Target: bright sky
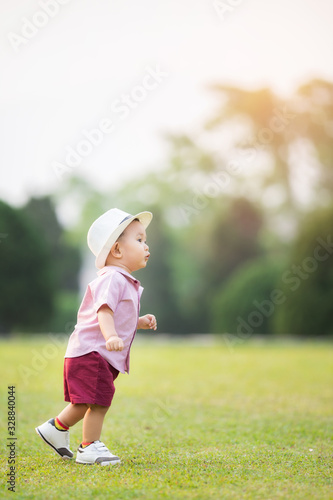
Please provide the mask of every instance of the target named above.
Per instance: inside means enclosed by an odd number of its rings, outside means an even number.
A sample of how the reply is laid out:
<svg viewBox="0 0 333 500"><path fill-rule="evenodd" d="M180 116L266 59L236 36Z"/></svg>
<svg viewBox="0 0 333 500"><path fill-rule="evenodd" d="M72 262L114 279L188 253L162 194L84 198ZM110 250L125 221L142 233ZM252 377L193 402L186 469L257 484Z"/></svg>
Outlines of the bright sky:
<svg viewBox="0 0 333 500"><path fill-rule="evenodd" d="M333 0L220 0L220 13L212 0L0 0L0 56L2 71L0 86L1 179L0 198L14 204L23 203L29 196L44 194L57 188L64 179L54 171L71 170L90 179L96 187L105 190L144 170L158 168L167 161L167 151L163 133L194 132L214 111L215 97L205 89L208 84L218 82L253 88L268 85L278 92L289 92L310 78L319 77L333 81L333 29Z"/></svg>

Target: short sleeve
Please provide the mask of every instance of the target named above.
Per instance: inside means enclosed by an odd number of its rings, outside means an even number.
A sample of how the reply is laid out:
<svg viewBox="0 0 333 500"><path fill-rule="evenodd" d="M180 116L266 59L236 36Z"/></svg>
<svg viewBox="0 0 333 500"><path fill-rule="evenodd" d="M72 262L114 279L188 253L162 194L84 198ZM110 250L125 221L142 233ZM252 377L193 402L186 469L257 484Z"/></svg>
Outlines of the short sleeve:
<svg viewBox="0 0 333 500"><path fill-rule="evenodd" d="M91 290L93 299L93 303L96 314L101 306L106 304L114 312L116 312L117 307L122 298L124 287L124 279L120 273L114 272L114 273L103 275L101 277L91 284Z"/></svg>

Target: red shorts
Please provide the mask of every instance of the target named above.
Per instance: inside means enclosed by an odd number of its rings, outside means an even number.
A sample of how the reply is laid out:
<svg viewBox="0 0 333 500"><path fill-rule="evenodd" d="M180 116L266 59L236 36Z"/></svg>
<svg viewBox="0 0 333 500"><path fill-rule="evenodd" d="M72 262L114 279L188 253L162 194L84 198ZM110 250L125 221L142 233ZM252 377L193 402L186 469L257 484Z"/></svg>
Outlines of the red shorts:
<svg viewBox="0 0 333 500"><path fill-rule="evenodd" d="M119 371L112 366L98 353L94 351L78 357L70 358L65 358L64 367L64 395L65 401L75 404L95 404L103 406L110 406L115 392L114 380L118 377Z"/></svg>

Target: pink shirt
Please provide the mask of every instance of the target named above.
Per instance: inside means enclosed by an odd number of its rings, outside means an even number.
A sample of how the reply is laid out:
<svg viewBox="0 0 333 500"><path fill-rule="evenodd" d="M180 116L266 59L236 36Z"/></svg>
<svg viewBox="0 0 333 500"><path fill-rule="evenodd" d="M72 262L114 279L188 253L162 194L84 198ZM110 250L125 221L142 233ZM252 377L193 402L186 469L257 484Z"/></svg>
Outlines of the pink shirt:
<svg viewBox="0 0 333 500"><path fill-rule="evenodd" d="M130 348L136 332L139 316L140 300L143 289L139 281L126 271L116 266L106 266L97 273L98 277L88 284L85 294L78 312L78 320L74 330L69 339L65 357L77 357L91 352L96 351L114 367L123 373L129 373ZM97 312L104 303L108 305L114 314L115 327L118 335L124 342L124 351L108 351L105 346L105 340L99 326Z"/></svg>

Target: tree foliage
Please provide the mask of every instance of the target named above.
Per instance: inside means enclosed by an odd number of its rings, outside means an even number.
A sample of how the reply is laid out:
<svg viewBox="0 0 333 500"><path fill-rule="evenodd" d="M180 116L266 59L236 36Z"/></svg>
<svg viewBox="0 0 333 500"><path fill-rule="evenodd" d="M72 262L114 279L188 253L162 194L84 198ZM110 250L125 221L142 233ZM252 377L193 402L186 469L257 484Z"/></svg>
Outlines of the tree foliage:
<svg viewBox="0 0 333 500"><path fill-rule="evenodd" d="M214 298L211 309L213 331L219 333L235 333L246 338L254 334L267 334L272 333L272 320L277 310L285 299L283 295L276 287L278 282L281 277L283 266L282 262L277 258L263 258L245 264L239 268L221 288Z"/></svg>
<svg viewBox="0 0 333 500"><path fill-rule="evenodd" d="M49 248L42 234L33 223L21 210L15 209L0 200L0 224L2 235L0 242L0 264L1 286L0 309L0 325L2 331L8 332L14 329L44 329L53 312L53 303L55 291L54 275L51 271Z"/></svg>
<svg viewBox="0 0 333 500"><path fill-rule="evenodd" d="M0 270L2 281L0 304L0 330L7 332L15 330L40 332L49 330L58 331L64 331L67 322L75 320L77 309L77 302L78 281L81 264L81 257L79 248L66 241L66 233L57 218L51 197L31 198L23 208L12 208L4 202L0 202L0 224L2 237L0 241Z"/></svg>
<svg viewBox="0 0 333 500"><path fill-rule="evenodd" d="M277 312L274 318L275 331L279 333L292 333L300 335L316 336L333 335L333 207L316 211L304 220L297 238L290 252L289 263L282 280L282 288L287 298L286 302Z"/></svg>
<svg viewBox="0 0 333 500"><path fill-rule="evenodd" d="M327 199L333 192L333 176L332 159L333 83L315 79L298 88L290 97L282 98L274 95L270 89L248 90L222 85L216 85L212 87L220 98L221 105L218 113L208 124L208 129L214 130L219 127L230 127L237 119L242 125L242 132L236 135L232 147L233 154L244 167L250 169L260 162L260 156L264 156L266 168L262 175L258 178L262 192L273 186L278 186L284 194L278 209L287 209L288 215L297 216L298 206L297 187L293 181L295 170L302 169L309 165L316 169L312 187L313 192ZM312 203L319 199L313 196Z"/></svg>
<svg viewBox="0 0 333 500"><path fill-rule="evenodd" d="M81 255L78 247L70 244L66 240L66 233L58 220L52 200L49 196L39 198L31 198L28 202L22 209L25 213L33 222L35 226L43 237L50 251L50 264L54 277L57 289L77 291L79 274L81 266Z"/></svg>

